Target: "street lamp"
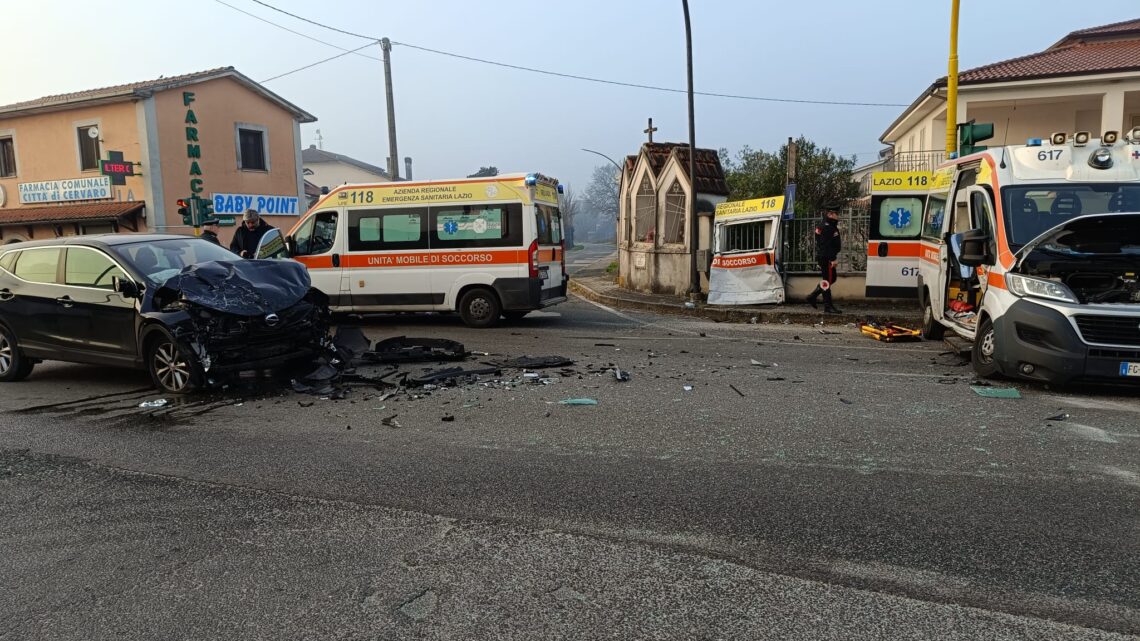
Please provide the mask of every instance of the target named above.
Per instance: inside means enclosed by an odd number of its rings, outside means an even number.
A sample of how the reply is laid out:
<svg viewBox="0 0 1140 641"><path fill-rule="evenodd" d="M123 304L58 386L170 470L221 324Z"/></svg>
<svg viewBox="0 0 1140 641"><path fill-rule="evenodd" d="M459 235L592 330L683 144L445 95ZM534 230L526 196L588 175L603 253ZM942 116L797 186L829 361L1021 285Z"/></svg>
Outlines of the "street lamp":
<svg viewBox="0 0 1140 641"><path fill-rule="evenodd" d="M588 149L582 148L581 150L586 152L595 154L600 156L604 158L613 164L617 168L620 173L621 171L621 167L618 163L608 156L600 152Z"/></svg>
<svg viewBox="0 0 1140 641"><path fill-rule="evenodd" d="M697 259L698 237L698 225L695 212L695 203L697 194L695 170L695 157L696 153L695 134L693 69L692 42L689 8L687 0L682 0L684 14L687 60L689 147L689 177L691 192L690 196L687 200L687 212L690 223L689 235L690 239L690 284L689 297L694 300L698 298L701 290Z"/></svg>

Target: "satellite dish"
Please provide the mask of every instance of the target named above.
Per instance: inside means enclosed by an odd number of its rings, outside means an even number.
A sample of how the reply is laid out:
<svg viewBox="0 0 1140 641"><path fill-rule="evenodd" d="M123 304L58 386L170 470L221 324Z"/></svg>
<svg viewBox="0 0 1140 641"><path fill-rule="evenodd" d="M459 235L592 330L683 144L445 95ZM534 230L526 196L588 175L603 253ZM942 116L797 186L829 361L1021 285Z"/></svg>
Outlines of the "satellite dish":
<svg viewBox="0 0 1140 641"><path fill-rule="evenodd" d="M88 130L88 136L93 139L97 139L100 134L98 127L89 127Z"/></svg>

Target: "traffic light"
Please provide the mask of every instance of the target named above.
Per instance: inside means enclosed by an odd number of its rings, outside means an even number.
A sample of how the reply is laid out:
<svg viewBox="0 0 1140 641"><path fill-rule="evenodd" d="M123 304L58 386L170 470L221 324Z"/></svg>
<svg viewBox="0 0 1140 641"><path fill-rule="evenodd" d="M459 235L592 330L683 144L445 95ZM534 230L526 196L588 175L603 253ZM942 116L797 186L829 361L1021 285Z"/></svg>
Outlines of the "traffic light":
<svg viewBox="0 0 1140 641"><path fill-rule="evenodd" d="M992 138L994 134L994 125L990 123L975 124L974 119L966 123L958 124L959 142L959 157L964 156L984 150L989 147L985 145L978 145L977 143Z"/></svg>
<svg viewBox="0 0 1140 641"><path fill-rule="evenodd" d="M186 199L178 199L177 204L178 208L177 212L182 218L183 225L193 226L195 221L191 207L191 202Z"/></svg>
<svg viewBox="0 0 1140 641"><path fill-rule="evenodd" d="M201 199L199 202L199 209L200 219L203 220L209 219L213 217L214 211L212 207L212 201L208 199Z"/></svg>

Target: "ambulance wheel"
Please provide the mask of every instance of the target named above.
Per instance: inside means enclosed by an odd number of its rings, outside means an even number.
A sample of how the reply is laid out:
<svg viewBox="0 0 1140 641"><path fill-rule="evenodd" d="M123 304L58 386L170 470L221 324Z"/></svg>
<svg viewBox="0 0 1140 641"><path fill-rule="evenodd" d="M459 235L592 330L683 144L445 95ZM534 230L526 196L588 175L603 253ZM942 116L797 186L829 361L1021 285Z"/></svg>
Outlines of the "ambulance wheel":
<svg viewBox="0 0 1140 641"><path fill-rule="evenodd" d="M498 323L501 312L501 306L495 293L489 289L481 288L474 288L464 293L459 302L458 310L462 319L466 325L476 328L484 328L491 327Z"/></svg>
<svg viewBox="0 0 1140 641"><path fill-rule="evenodd" d="M991 320L987 317L982 320L977 331L972 352L972 362L975 373L981 378L995 378L1001 374L995 358L996 342L996 334Z"/></svg>
<svg viewBox="0 0 1140 641"><path fill-rule="evenodd" d="M943 338L945 329L934 317L932 306L928 296L924 306L922 326L922 337L929 340L939 340Z"/></svg>

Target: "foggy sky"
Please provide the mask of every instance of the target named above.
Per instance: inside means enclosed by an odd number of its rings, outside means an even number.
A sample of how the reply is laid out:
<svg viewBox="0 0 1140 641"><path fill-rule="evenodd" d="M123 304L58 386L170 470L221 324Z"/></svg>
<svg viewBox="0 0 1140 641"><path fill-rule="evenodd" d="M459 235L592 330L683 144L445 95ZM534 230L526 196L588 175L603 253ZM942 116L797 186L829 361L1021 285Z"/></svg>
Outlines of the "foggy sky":
<svg viewBox="0 0 1140 641"><path fill-rule="evenodd" d="M606 161L579 150L585 146L617 159L638 149L648 117L653 116L658 141L687 141L686 95L598 84L491 66L396 46L393 55L399 154L414 157L416 179L461 177L487 164L504 171L541 171L583 189L592 167ZM908 104L946 69L950 0L805 0L798 2L691 0L697 91L784 98ZM100 4L73 0L1 0L8 60L0 87L0 104L231 65L257 82L337 54L340 50L279 29L211 0L124 0ZM457 0L265 0L287 11L352 32L516 65L627 82L685 89L685 63L682 3L670 0L483 1ZM698 146L773 149L790 136L804 135L862 163L874 160L879 136L903 108L788 104L698 96L696 104ZM302 127L303 146L311 145L319 128L325 149L384 166L388 151L381 62L350 54L265 85L316 116L319 122ZM1078 5L1062 0L962 0L959 50L961 70L1043 50L1069 31L1139 17L1136 0L1099 0ZM351 50L369 41L334 32L282 15L248 0L224 0L238 8L307 35ZM378 44L361 52L379 59Z"/></svg>

